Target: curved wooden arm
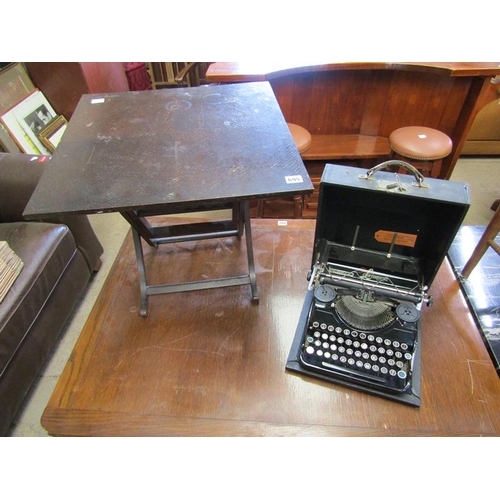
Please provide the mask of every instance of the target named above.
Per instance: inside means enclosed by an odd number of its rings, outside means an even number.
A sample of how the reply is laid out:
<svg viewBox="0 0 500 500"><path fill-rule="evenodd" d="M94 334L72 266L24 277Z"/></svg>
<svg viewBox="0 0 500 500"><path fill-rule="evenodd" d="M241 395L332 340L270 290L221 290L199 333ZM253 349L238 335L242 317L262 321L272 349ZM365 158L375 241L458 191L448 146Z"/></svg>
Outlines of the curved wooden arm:
<svg viewBox="0 0 500 500"><path fill-rule="evenodd" d="M178 83L182 83L187 75L191 69L195 67L200 62L190 62L186 64L186 65L174 78L174 80Z"/></svg>

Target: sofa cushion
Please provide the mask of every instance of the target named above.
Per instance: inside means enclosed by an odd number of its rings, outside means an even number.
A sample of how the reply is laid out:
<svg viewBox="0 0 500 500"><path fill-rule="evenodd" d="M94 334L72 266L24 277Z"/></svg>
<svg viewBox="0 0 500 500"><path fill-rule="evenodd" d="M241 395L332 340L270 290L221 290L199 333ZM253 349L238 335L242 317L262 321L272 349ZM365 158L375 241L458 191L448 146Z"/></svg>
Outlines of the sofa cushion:
<svg viewBox="0 0 500 500"><path fill-rule="evenodd" d="M18 222L0 224L0 240L6 240L14 251L24 261L24 267L17 279L0 305L0 378L10 361L29 332L31 327L68 265L74 257L76 250L74 239L67 226L40 222Z"/></svg>

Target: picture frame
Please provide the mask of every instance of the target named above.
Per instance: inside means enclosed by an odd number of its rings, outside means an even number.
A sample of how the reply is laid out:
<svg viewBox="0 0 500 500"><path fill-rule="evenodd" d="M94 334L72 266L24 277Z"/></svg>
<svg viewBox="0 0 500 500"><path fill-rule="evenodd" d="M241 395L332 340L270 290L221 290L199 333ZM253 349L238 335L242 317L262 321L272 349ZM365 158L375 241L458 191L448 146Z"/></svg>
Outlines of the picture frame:
<svg viewBox="0 0 500 500"><path fill-rule="evenodd" d="M25 153L38 155L42 154L18 122L11 109L0 117L1 123L18 146L21 152Z"/></svg>
<svg viewBox="0 0 500 500"><path fill-rule="evenodd" d="M0 71L0 114L2 114L24 99L36 89L25 68L20 62L14 62L9 64Z"/></svg>
<svg viewBox="0 0 500 500"><path fill-rule="evenodd" d="M67 127L68 123L64 116L60 115L53 120L41 130L38 134L40 140L50 153L54 152L62 137Z"/></svg>
<svg viewBox="0 0 500 500"><path fill-rule="evenodd" d="M51 153L42 143L38 137L38 133L58 115L54 110L41 91L36 90L18 104L2 115L1 120L23 152L31 154L42 154L47 155Z"/></svg>
<svg viewBox="0 0 500 500"><path fill-rule="evenodd" d="M38 133L55 118L58 116L50 104L41 91L37 90L12 109L14 116L42 154L48 154L49 152L38 138Z"/></svg>
<svg viewBox="0 0 500 500"><path fill-rule="evenodd" d="M4 152L15 153L19 153L22 151L18 145L13 139L10 134L8 130L7 130L2 122L0 122L0 151Z"/></svg>

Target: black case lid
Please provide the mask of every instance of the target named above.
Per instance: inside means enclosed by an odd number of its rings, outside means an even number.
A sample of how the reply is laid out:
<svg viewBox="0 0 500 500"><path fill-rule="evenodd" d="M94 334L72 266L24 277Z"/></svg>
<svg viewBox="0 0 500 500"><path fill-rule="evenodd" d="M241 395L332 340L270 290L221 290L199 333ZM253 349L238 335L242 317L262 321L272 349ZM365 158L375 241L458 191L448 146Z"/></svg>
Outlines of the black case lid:
<svg viewBox="0 0 500 500"><path fill-rule="evenodd" d="M464 183L430 178L423 179L423 184L413 174L401 174L373 169L374 173L367 178L367 169L327 164L321 179L313 265L319 255L328 251L332 260L370 267L397 274L416 276L427 287L431 284L467 212L470 203L468 185Z"/></svg>

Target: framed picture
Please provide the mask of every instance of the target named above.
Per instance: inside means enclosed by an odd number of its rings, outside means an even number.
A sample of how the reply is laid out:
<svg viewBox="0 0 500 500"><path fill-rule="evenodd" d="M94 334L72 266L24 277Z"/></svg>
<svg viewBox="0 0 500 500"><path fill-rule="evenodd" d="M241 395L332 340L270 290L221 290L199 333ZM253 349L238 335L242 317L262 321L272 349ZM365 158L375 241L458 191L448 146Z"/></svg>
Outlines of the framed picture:
<svg viewBox="0 0 500 500"><path fill-rule="evenodd" d="M38 155L43 154L36 146L18 122L11 109L0 117L0 120L2 124L15 142L19 147L20 151L25 153Z"/></svg>
<svg viewBox="0 0 500 500"><path fill-rule="evenodd" d="M20 153L21 150L17 143L14 141L9 132L5 127L3 123L0 120L0 151L12 153Z"/></svg>
<svg viewBox="0 0 500 500"><path fill-rule="evenodd" d="M53 120L40 131L38 135L39 138L42 143L51 153L54 152L62 137L67 127L67 120L63 116L59 116Z"/></svg>
<svg viewBox="0 0 500 500"><path fill-rule="evenodd" d="M54 110L43 94L40 90L35 90L26 98L7 112L1 117L2 121L21 148L25 153L40 154L51 154L42 143L38 137L38 133L57 116Z"/></svg>
<svg viewBox="0 0 500 500"><path fill-rule="evenodd" d="M11 63L0 71L0 114L5 112L24 99L32 92L36 89L23 65L20 63Z"/></svg>
<svg viewBox="0 0 500 500"><path fill-rule="evenodd" d="M58 115L56 113L41 91L37 90L12 109L17 120L38 149L44 154L50 153L43 145L38 138L38 133Z"/></svg>

